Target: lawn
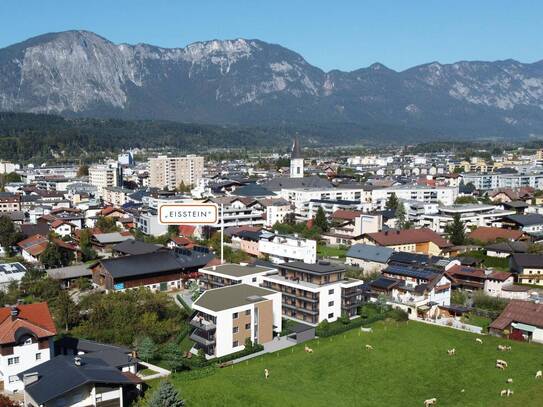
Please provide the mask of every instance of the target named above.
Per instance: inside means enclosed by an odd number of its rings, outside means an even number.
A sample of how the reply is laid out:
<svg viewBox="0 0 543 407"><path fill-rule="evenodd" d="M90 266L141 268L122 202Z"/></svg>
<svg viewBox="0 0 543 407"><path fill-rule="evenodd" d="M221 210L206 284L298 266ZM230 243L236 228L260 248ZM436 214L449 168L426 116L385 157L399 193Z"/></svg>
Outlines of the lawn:
<svg viewBox="0 0 543 407"><path fill-rule="evenodd" d="M509 271L509 259L507 258L490 257L480 251L472 251L463 253L462 254L463 257L471 257L479 259L483 262L484 266L497 269L504 271Z"/></svg>
<svg viewBox="0 0 543 407"><path fill-rule="evenodd" d="M483 336L484 345L475 343L475 335L443 327L437 327L411 321L407 324L392 322L375 324L373 333L362 333L356 329L334 337L317 340L226 368L214 370L206 375L178 373L171 378L189 406L416 406L422 406L425 399L437 397L439 406L543 406L543 380L534 380L535 371L543 368L543 346L508 342L513 348L511 352L503 353L496 350L497 345L506 341L493 337ZM509 368L503 372L495 368L496 358L507 360ZM500 389L514 389L514 395L508 399L499 397ZM456 357L447 356L446 349L456 347ZM302 351L305 344L315 349L312 355ZM265 381L263 371L268 368L271 376ZM373 344L374 351L365 350L364 344ZM505 384L508 377L514 378L514 384Z"/></svg>
<svg viewBox="0 0 543 407"><path fill-rule="evenodd" d="M347 248L340 246L338 247L322 245L322 244L317 246L317 254L321 257L330 257L345 258L348 250Z"/></svg>

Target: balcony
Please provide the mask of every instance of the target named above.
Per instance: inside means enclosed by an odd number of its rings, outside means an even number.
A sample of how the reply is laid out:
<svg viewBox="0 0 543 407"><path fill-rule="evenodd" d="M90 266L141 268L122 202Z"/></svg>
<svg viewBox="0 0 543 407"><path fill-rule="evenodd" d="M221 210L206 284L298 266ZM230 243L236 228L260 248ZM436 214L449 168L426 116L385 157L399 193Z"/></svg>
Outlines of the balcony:
<svg viewBox="0 0 543 407"><path fill-rule="evenodd" d="M190 334L190 338L194 341L198 343L206 346L210 346L215 344L215 336L214 334L210 334L204 331L204 332L198 329L194 331L194 332Z"/></svg>
<svg viewBox="0 0 543 407"><path fill-rule="evenodd" d="M197 316L190 321L190 325L191 325L199 329L207 332L216 329L216 325L211 321L208 321L202 318L198 318L198 316Z"/></svg>
<svg viewBox="0 0 543 407"><path fill-rule="evenodd" d="M319 313L317 309L309 309L297 306L297 305L290 304L286 303L282 303L282 306L287 308L306 313L313 315L318 315L318 313Z"/></svg>

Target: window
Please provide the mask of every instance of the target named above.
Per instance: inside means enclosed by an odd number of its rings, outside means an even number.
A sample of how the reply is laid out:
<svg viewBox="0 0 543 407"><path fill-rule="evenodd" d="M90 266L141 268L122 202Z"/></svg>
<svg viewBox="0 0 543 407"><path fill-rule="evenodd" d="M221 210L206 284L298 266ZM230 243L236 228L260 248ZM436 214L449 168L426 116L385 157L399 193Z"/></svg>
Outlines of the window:
<svg viewBox="0 0 543 407"><path fill-rule="evenodd" d="M251 328L251 324L250 323L246 323L245 325L245 329L248 330L252 329Z"/></svg>
<svg viewBox="0 0 543 407"><path fill-rule="evenodd" d="M33 343L31 342L33 342L31 337L29 338L28 338L24 341L24 345L29 345Z"/></svg>
<svg viewBox="0 0 543 407"><path fill-rule="evenodd" d="M8 358L8 365L18 364L19 362L19 357L10 357L12 358Z"/></svg>
<svg viewBox="0 0 543 407"><path fill-rule="evenodd" d="M252 280L252 282L257 282L257 278L255 277L253 277Z"/></svg>
<svg viewBox="0 0 543 407"><path fill-rule="evenodd" d="M334 315L335 314L331 313L329 314L328 315L329 320L330 319L334 317Z"/></svg>
<svg viewBox="0 0 543 407"><path fill-rule="evenodd" d="M15 382L19 380L18 377L19 376L14 375L13 376L9 376L9 383L11 383Z"/></svg>
<svg viewBox="0 0 543 407"><path fill-rule="evenodd" d="M36 353L35 356L35 360L41 360L41 353Z"/></svg>
<svg viewBox="0 0 543 407"><path fill-rule="evenodd" d="M239 318L238 317L238 313L236 312L232 314L232 318L235 319Z"/></svg>
<svg viewBox="0 0 543 407"><path fill-rule="evenodd" d="M233 327L233 332L234 334L239 332L239 328L236 326L237 327Z"/></svg>
<svg viewBox="0 0 543 407"><path fill-rule="evenodd" d="M239 346L239 342L236 340L237 341L233 341L232 347L238 347Z"/></svg>
<svg viewBox="0 0 543 407"><path fill-rule="evenodd" d="M334 289L330 289L328 292L329 296L330 295L334 294Z"/></svg>
<svg viewBox="0 0 543 407"><path fill-rule="evenodd" d="M245 313L246 317L247 316L251 315L251 310L246 310Z"/></svg>
<svg viewBox="0 0 543 407"><path fill-rule="evenodd" d="M328 304L329 307L332 307L334 305L334 301L329 301Z"/></svg>

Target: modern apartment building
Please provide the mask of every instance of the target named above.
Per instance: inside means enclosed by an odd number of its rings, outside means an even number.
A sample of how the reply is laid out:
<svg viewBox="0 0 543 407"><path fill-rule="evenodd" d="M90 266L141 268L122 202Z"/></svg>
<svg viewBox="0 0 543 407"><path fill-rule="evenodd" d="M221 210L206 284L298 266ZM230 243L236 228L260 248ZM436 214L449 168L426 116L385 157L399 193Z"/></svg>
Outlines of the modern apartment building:
<svg viewBox="0 0 543 407"><path fill-rule="evenodd" d="M195 348L203 350L208 358L219 357L243 350L247 339L255 343L262 344L272 341L275 333L280 333L282 328L281 303L281 293L279 292L246 284L237 284L205 291L193 304L193 309L198 312L190 322L196 329L191 333L190 338L196 342Z"/></svg>
<svg viewBox="0 0 543 407"><path fill-rule="evenodd" d="M122 185L122 173L119 167L115 164L104 164L102 165L97 165L89 167L89 183L97 187L97 192L99 196L102 196L105 188L110 187L117 187Z"/></svg>
<svg viewBox="0 0 543 407"><path fill-rule="evenodd" d="M21 199L20 195L10 193L6 192L0 192L0 213L12 212L21 211Z"/></svg>
<svg viewBox="0 0 543 407"><path fill-rule="evenodd" d="M161 189L166 187L171 190L178 188L182 182L185 186L195 186L203 176L204 166L204 156L188 155L184 157L175 157L159 156L155 158L149 158L150 186Z"/></svg>
<svg viewBox="0 0 543 407"><path fill-rule="evenodd" d="M461 175L463 181L466 185L470 183L474 185L477 190L490 190L500 188L510 188L531 187L537 189L543 189L543 173L539 172L531 172L529 173L517 173L513 174L497 173L466 173Z"/></svg>
<svg viewBox="0 0 543 407"><path fill-rule="evenodd" d="M225 263L227 264L216 265L202 268L198 271L200 275L199 282L202 290L207 290L231 285L240 284L260 285L262 281L262 276L270 273L277 272L276 268L244 263L236 264Z"/></svg>
<svg viewBox="0 0 543 407"><path fill-rule="evenodd" d="M323 320L336 321L343 313L353 318L357 313L357 309L362 301L362 280L358 280L345 278L345 266L322 261L315 264L307 264L303 262L298 261L278 265L279 273L262 276L262 287L281 292L282 296L282 316L315 326Z"/></svg>
<svg viewBox="0 0 543 407"><path fill-rule="evenodd" d="M380 203L383 207L387 199L393 194L395 194L397 198L404 200L411 200L431 203L435 203L439 202L444 205L453 205L459 193L458 187L450 187L448 186L438 187L419 185L403 185L386 188L376 189L372 189L372 203Z"/></svg>
<svg viewBox="0 0 543 407"><path fill-rule="evenodd" d="M306 263L315 263L317 258L317 243L315 240L307 239L294 235L286 235L272 234L265 237L262 235L258 243L258 250L261 255L268 256L270 261L274 263L280 263L292 261L302 261Z"/></svg>

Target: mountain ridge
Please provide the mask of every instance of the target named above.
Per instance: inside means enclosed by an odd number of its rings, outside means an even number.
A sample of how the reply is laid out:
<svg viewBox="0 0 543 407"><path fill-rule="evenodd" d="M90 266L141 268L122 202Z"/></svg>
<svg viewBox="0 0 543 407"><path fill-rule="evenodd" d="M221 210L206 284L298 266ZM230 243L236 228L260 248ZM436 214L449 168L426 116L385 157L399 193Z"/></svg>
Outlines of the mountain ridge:
<svg viewBox="0 0 543 407"><path fill-rule="evenodd" d="M166 48L144 43L135 44L115 43L91 31L71 30L45 34L0 49L0 110L6 111L61 114L68 116L112 117L126 119L152 119L219 124L251 125L262 124L275 126L341 123L351 123L365 129L385 125L419 129L430 133L479 137L526 137L543 134L543 60L525 63L510 59L494 61L460 61L449 64L434 62L418 65L398 72L378 62L352 71L333 70L325 71L307 62L303 56L283 46L256 39L245 39L197 41L180 48Z"/></svg>

